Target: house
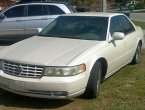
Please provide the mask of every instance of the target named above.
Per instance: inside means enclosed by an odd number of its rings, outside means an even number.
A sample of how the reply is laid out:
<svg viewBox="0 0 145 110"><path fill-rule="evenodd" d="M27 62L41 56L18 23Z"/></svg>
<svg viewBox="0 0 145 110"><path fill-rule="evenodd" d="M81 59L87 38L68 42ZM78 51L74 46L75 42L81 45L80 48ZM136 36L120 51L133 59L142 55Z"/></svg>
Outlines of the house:
<svg viewBox="0 0 145 110"><path fill-rule="evenodd" d="M3 10L6 6L7 8L8 3L9 2L5 0L1 0L0 3L0 10Z"/></svg>
<svg viewBox="0 0 145 110"><path fill-rule="evenodd" d="M14 4L15 2L16 4L16 0L0 0L0 10L2 10L7 7Z"/></svg>

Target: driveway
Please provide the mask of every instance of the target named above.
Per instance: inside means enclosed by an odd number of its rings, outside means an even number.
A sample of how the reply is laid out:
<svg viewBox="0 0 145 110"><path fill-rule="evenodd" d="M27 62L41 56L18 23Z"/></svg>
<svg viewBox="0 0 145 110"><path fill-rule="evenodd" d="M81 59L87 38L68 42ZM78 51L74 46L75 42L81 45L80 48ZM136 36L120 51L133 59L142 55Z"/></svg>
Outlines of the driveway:
<svg viewBox="0 0 145 110"><path fill-rule="evenodd" d="M141 12L143 13L130 13L130 19L135 20L133 21L138 21L145 22L145 12ZM144 43L143 48L145 48L145 44ZM145 34L145 29L144 32Z"/></svg>

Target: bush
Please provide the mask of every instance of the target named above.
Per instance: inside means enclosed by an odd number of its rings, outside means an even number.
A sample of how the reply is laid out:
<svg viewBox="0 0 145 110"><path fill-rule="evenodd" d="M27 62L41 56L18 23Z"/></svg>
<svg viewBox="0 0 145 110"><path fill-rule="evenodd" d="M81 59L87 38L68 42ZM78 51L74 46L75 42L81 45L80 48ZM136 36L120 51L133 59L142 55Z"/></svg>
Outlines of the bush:
<svg viewBox="0 0 145 110"><path fill-rule="evenodd" d="M134 7L134 9L144 9L145 7L145 5L143 4L136 4Z"/></svg>

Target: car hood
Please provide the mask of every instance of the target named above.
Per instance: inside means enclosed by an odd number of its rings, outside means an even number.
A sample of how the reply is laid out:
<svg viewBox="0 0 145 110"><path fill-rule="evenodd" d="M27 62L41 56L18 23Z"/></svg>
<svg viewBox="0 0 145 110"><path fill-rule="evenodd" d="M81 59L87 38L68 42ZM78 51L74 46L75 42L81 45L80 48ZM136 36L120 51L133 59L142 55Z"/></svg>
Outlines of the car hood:
<svg viewBox="0 0 145 110"><path fill-rule="evenodd" d="M22 63L33 64L49 66L65 66L73 59L79 55L83 52L90 48L100 42L98 41L85 40L71 39L61 38L43 37L36 36L31 38L30 38L12 45L6 48L0 52L0 59Z"/></svg>

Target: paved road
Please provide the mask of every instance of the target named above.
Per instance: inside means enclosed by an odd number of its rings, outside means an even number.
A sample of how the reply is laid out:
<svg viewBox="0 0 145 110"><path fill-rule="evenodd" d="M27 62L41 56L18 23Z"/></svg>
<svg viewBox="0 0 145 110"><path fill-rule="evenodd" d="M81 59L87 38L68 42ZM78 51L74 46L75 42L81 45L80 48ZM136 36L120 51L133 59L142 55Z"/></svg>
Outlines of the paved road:
<svg viewBox="0 0 145 110"><path fill-rule="evenodd" d="M130 16L131 19L137 21L141 21L145 22L145 13L131 13Z"/></svg>
<svg viewBox="0 0 145 110"><path fill-rule="evenodd" d="M130 19L137 21L140 21L145 22L145 12L141 13L131 13L130 15ZM145 44L144 43L143 48L145 48ZM145 29L144 32L145 34Z"/></svg>
<svg viewBox="0 0 145 110"><path fill-rule="evenodd" d="M132 13L131 12L130 17L132 20L145 22L145 12L141 13ZM144 43L143 48L145 48L145 44ZM145 29L144 32L145 34Z"/></svg>

